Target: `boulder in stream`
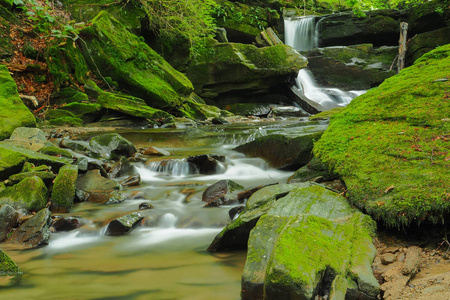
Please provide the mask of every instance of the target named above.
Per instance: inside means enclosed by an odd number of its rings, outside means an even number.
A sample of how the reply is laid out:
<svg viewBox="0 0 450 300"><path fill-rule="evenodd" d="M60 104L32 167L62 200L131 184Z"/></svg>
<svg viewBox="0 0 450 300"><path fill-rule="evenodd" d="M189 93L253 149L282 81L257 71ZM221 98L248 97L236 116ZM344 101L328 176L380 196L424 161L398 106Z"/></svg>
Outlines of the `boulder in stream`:
<svg viewBox="0 0 450 300"><path fill-rule="evenodd" d="M74 200L75 196L76 183L78 175L78 167L75 165L67 165L62 167L59 172L55 179L51 196L51 209L53 212L66 213L70 211L73 205Z"/></svg>
<svg viewBox="0 0 450 300"><path fill-rule="evenodd" d="M244 189L244 187L233 181L229 180L222 180L210 186L203 192L202 197L202 202L207 202L207 206L218 206L230 203L233 200L232 197L233 192Z"/></svg>
<svg viewBox="0 0 450 300"><path fill-rule="evenodd" d="M46 208L44 208L35 215L26 221L18 228L11 232L6 241L8 243L19 245L25 249L29 249L34 248L48 244L48 240L50 236L50 228L52 221L51 216L51 212Z"/></svg>
<svg viewBox="0 0 450 300"><path fill-rule="evenodd" d="M197 156L192 156L187 159L187 163L191 163L194 165L198 168L200 174L215 174L219 171L221 166L220 163L225 161L225 157L224 156L212 155L195 155Z"/></svg>
<svg viewBox="0 0 450 300"><path fill-rule="evenodd" d="M235 150L251 157L259 157L265 159L273 168L282 168L295 169L307 164L310 160L312 156L311 152L313 148L314 142L320 139L322 132L311 134L301 136L297 135L277 134L272 134L258 138L251 142L236 147Z"/></svg>
<svg viewBox="0 0 450 300"><path fill-rule="evenodd" d="M124 156L129 157L135 153L136 153L136 148L131 142L124 138L120 135L116 133L109 133L105 134L99 135L93 137L89 142L90 150L94 153L100 155L101 157L114 159L119 158L123 155Z"/></svg>
<svg viewBox="0 0 450 300"><path fill-rule="evenodd" d="M24 208L30 211L35 212L39 211L46 207L48 200L48 190L45 184L41 178L36 176L32 176L24 179L18 183L12 186L7 188L0 192L0 204L6 204L10 205L16 209Z"/></svg>
<svg viewBox="0 0 450 300"><path fill-rule="evenodd" d="M102 203L109 203L122 200L123 196L119 191L122 189L121 185L115 181L101 176L100 170L90 170L85 174L79 176L76 185L76 189L83 191L84 193L78 192L78 194L83 194L83 198L85 199L87 195L85 193L89 195L87 199L88 201Z"/></svg>
<svg viewBox="0 0 450 300"><path fill-rule="evenodd" d="M135 213L128 214L119 218L115 219L108 224L106 230L105 235L114 236L122 235L126 234L132 230L143 218L139 212L133 212Z"/></svg>
<svg viewBox="0 0 450 300"><path fill-rule="evenodd" d="M0 242L1 242L5 240L8 234L16 224L18 222L19 216L19 212L9 205L2 205L0 209Z"/></svg>
<svg viewBox="0 0 450 300"><path fill-rule="evenodd" d="M23 274L23 273L14 261L4 252L0 249L0 288L2 287L6 287L11 286L17 284L20 280Z"/></svg>

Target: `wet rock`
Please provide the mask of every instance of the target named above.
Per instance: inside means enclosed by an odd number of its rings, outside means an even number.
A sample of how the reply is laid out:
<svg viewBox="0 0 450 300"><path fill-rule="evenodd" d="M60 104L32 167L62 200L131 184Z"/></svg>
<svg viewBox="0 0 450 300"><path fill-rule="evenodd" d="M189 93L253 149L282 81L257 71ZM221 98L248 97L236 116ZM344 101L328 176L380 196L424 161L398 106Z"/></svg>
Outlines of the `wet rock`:
<svg viewBox="0 0 450 300"><path fill-rule="evenodd" d="M211 120L211 123L217 125L230 124L230 122L224 118L220 118L216 117Z"/></svg>
<svg viewBox="0 0 450 300"><path fill-rule="evenodd" d="M105 235L114 236L122 235L126 234L132 230L143 218L139 212L135 212L121 217L114 220L109 223L106 230Z"/></svg>
<svg viewBox="0 0 450 300"><path fill-rule="evenodd" d="M47 155L40 153L25 148L1 142L0 145L0 156L2 159L2 163L0 166L0 180L5 180L10 176L21 172L22 168L26 162L30 162L37 166L42 165L46 165L51 167L53 171L58 172L59 168L63 166L72 162L72 159L62 158Z"/></svg>
<svg viewBox="0 0 450 300"><path fill-rule="evenodd" d="M209 155L199 155L195 156L192 156L187 159L187 163L191 163L197 167L200 173L200 174L204 174L208 175L212 174L216 174L220 167L219 160L224 162L224 157L221 157Z"/></svg>
<svg viewBox="0 0 450 300"><path fill-rule="evenodd" d="M166 151L166 150L155 147L149 147L145 149L144 148L143 154L146 155L166 156L170 156L171 155L170 152Z"/></svg>
<svg viewBox="0 0 450 300"><path fill-rule="evenodd" d="M410 43L408 43L406 60L408 65L412 65L416 60L426 53L432 50L441 45L450 44L450 27L443 27L445 28L438 29L420 34L413 38Z"/></svg>
<svg viewBox="0 0 450 300"><path fill-rule="evenodd" d="M35 215L25 222L18 228L11 233L5 242L20 245L26 249L34 248L48 244L48 240L50 236L50 227L52 222L51 217L51 212L46 208L44 208Z"/></svg>
<svg viewBox="0 0 450 300"><path fill-rule="evenodd" d="M12 286L18 283L22 277L23 273L14 261L4 252L0 249L0 287L5 287Z"/></svg>
<svg viewBox="0 0 450 300"><path fill-rule="evenodd" d="M207 203L208 206L218 206L229 203L230 200L232 200L232 193L235 191L244 189L244 187L231 180L222 180L207 188L204 192L202 196L202 201Z"/></svg>
<svg viewBox="0 0 450 300"><path fill-rule="evenodd" d="M99 170L90 170L85 174L78 177L76 185L76 188L85 192L89 194L88 201L94 202L105 203L112 199L117 199L120 195L119 190L121 189L121 185L115 181L101 176Z"/></svg>
<svg viewBox="0 0 450 300"><path fill-rule="evenodd" d="M105 134L96 136L91 139L89 143L90 149L93 153L97 154L104 158L118 159L122 156L129 157L133 155L136 151L136 149L132 143L118 134L116 133Z"/></svg>
<svg viewBox="0 0 450 300"><path fill-rule="evenodd" d="M52 225L56 232L70 231L81 227L82 225L80 221L76 218L72 217L59 217L54 220Z"/></svg>
<svg viewBox="0 0 450 300"><path fill-rule="evenodd" d="M32 176L24 179L12 187L8 187L4 190L0 192L0 204L6 204L10 205L16 209L24 208L30 211L36 212L46 207L48 200L48 190L45 184L42 179L36 176Z"/></svg>
<svg viewBox="0 0 450 300"><path fill-rule="evenodd" d="M88 201L90 195L89 193L79 189L75 189L75 195L74 202L83 202Z"/></svg>
<svg viewBox="0 0 450 300"><path fill-rule="evenodd" d="M277 107L273 107L271 111L268 115L267 117L269 118L278 117L302 117L309 116L309 114L302 109L303 108L292 106L279 106Z"/></svg>
<svg viewBox="0 0 450 300"><path fill-rule="evenodd" d="M296 135L273 134L261 137L251 142L236 147L235 150L251 157L259 157L265 159L273 168L281 168L294 169L306 165L310 160L312 156L311 152L313 147L314 142L320 139L322 132L300 136Z"/></svg>
<svg viewBox="0 0 450 300"><path fill-rule="evenodd" d="M240 213L244 211L245 207L243 206L237 206L232 208L231 208L228 213L231 220L234 220Z"/></svg>
<svg viewBox="0 0 450 300"><path fill-rule="evenodd" d="M238 249L245 249L247 246L248 239L250 232L254 227L261 216L265 214L279 198L286 196L293 188L311 186L306 183L301 183L299 184L290 184L274 185L266 187L254 193L248 200L244 211L239 216L230 223L217 235L209 246L207 250L213 252L218 251Z"/></svg>
<svg viewBox="0 0 450 300"><path fill-rule="evenodd" d="M78 176L78 167L75 165L67 165L62 167L59 172L55 179L51 196L51 210L54 212L65 213L70 211L73 205L75 194L76 184Z"/></svg>
<svg viewBox="0 0 450 300"><path fill-rule="evenodd" d="M72 140L68 138L62 138L59 144L60 147L65 148L71 149L71 150L79 152L85 152L87 151L89 147L89 143L84 141Z"/></svg>
<svg viewBox="0 0 450 300"><path fill-rule="evenodd" d="M124 180L120 182L121 185L125 187L125 186L129 187L130 186L136 186L140 184L141 180L140 174L135 174L133 175L128 177Z"/></svg>
<svg viewBox="0 0 450 300"><path fill-rule="evenodd" d="M33 139L45 142L47 141L45 133L40 129L36 128L22 127L17 127L12 133L10 137L10 139Z"/></svg>
<svg viewBox="0 0 450 300"><path fill-rule="evenodd" d="M55 146L46 146L39 150L39 152L44 154L53 156L69 158L73 158L72 154L68 151Z"/></svg>
<svg viewBox="0 0 450 300"><path fill-rule="evenodd" d="M153 206L149 203L148 202L144 202L144 203L139 204L139 210L142 210L153 209Z"/></svg>
<svg viewBox="0 0 450 300"><path fill-rule="evenodd" d="M1 242L6 239L7 235L18 222L19 217L19 213L12 207L8 205L3 205L0 209L0 242Z"/></svg>
<svg viewBox="0 0 450 300"><path fill-rule="evenodd" d="M238 193L237 198L237 200L241 203L245 201L245 199L247 199L251 197L254 193L263 188L274 184L270 184L266 185L263 185L248 189Z"/></svg>
<svg viewBox="0 0 450 300"><path fill-rule="evenodd" d="M132 164L123 156L122 156L119 161L116 162L108 172L108 177L111 178L115 178L124 176L131 175L135 170Z"/></svg>
<svg viewBox="0 0 450 300"><path fill-rule="evenodd" d="M279 199L259 220L249 237L247 259L242 278L242 299L260 299L264 297L272 299L286 299L290 298L313 299L317 296L328 297L339 295L352 298L376 299L379 292L379 285L372 273L371 265L376 253L371 236L374 230L375 223L368 217L351 207L344 198L319 186L292 189L285 197Z"/></svg>
<svg viewBox="0 0 450 300"><path fill-rule="evenodd" d="M328 181L336 179L337 175L332 173L317 157L313 157L307 164L296 171L288 178L287 183L303 182L310 181L320 182ZM317 178L321 179L318 181Z"/></svg>
<svg viewBox="0 0 450 300"><path fill-rule="evenodd" d="M48 167L44 170L40 171L40 168L36 168L36 170L33 170L28 172L24 172L12 175L9 178L10 182L14 185L27 178L34 176L36 176L42 179L44 183L48 186L51 184L56 175L50 171Z"/></svg>

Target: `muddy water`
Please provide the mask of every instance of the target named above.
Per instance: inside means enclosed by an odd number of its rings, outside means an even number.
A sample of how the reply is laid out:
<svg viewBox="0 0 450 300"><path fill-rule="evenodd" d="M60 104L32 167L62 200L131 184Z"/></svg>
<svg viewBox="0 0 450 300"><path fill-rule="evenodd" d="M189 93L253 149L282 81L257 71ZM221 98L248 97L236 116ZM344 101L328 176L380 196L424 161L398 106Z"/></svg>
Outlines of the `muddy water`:
<svg viewBox="0 0 450 300"><path fill-rule="evenodd" d="M72 232L52 234L49 245L39 249L23 251L2 245L3 249L16 261L25 273L19 285L13 288L0 290L0 299L199 299L240 299L240 280L245 260L245 251L221 253L209 253L205 250L216 234L230 221L228 212L231 207L205 208L201 200L202 192L210 185L222 179L232 179L247 188L277 182L284 182L293 173L270 169L262 159L248 158L232 150L236 145L266 134L279 132L306 133L324 129L325 125L314 126L288 121L279 123L218 126L174 130L162 129L120 132L139 147L153 145L173 153L169 158L175 158L170 168L156 170L152 167L141 164L135 164L136 171L140 173L142 181L140 186L126 189L127 200L119 204L103 205L88 203L77 204L69 215L80 217L86 225ZM105 225L113 218L137 210L139 205L145 202L150 204L155 208L145 211L146 218L143 224L125 236L115 237L104 236ZM183 158L191 154L225 154L226 160L220 169L220 174L205 176L183 167L186 163Z"/></svg>

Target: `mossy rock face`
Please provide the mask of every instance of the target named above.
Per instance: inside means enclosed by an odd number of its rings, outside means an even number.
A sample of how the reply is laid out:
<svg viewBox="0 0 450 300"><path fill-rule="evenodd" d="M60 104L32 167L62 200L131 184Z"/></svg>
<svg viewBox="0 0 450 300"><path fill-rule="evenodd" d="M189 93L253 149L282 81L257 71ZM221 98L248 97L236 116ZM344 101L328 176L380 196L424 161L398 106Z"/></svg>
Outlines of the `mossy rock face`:
<svg viewBox="0 0 450 300"><path fill-rule="evenodd" d="M17 284L20 280L23 274L23 273L15 262L4 252L0 249L0 287L6 287L11 286Z"/></svg>
<svg viewBox="0 0 450 300"><path fill-rule="evenodd" d="M63 106L58 110L62 110L70 112L77 118L83 119L83 123L91 123L101 118L104 113L102 110L102 106L98 103L85 103L73 102Z"/></svg>
<svg viewBox="0 0 450 300"><path fill-rule="evenodd" d="M450 111L448 71L450 67L450 44L438 48L424 55L410 67L403 70L398 74L388 79L378 87L355 99L341 112L331 118L330 126L315 146L314 153L330 168L340 175L348 189L348 197L351 202L388 226L399 227L421 222L442 223L449 216L450 204L448 166L450 147L448 140L450 129L449 111Z"/></svg>
<svg viewBox="0 0 450 300"><path fill-rule="evenodd" d="M15 128L20 127L36 127L36 121L34 117L27 107L23 103L18 94L17 87L9 72L9 71L5 65L0 65L0 140L3 140L9 137Z"/></svg>
<svg viewBox="0 0 450 300"><path fill-rule="evenodd" d="M400 20L407 17L407 13L391 10L378 10L369 12L366 17L360 18L355 17L352 13L345 13L329 15L325 16L320 22L319 33L320 38L319 45L323 47L334 46L350 45L366 43L371 43L375 46L394 46L398 45L398 41Z"/></svg>
<svg viewBox="0 0 450 300"><path fill-rule="evenodd" d="M12 145L5 143L0 143L0 180L5 180L10 176L14 174L20 173L22 169L26 162L34 163L36 166L45 165L52 167L52 170L56 172L63 166L72 162L72 159L62 158L55 157L36 152L20 147Z"/></svg>
<svg viewBox="0 0 450 300"><path fill-rule="evenodd" d="M109 76L118 83L120 88L125 90L134 96L144 99L149 106L160 109L174 108L181 104L180 95L189 95L193 89L192 83L187 78L172 67L140 38L126 30L123 25L103 10L92 22L92 25L84 29L80 33L86 43L83 44L85 54L90 56L95 63L93 69Z"/></svg>
<svg viewBox="0 0 450 300"><path fill-rule="evenodd" d="M9 179L11 183L16 184L25 179L34 176L41 178L48 187L52 182L55 177L55 174L48 170L42 171L37 170L33 170L31 171L15 174L9 177Z"/></svg>
<svg viewBox="0 0 450 300"><path fill-rule="evenodd" d="M92 1L88 0L62 0L66 10L70 12L72 17L78 22L83 22L88 23L98 15L102 11L106 11L123 24L126 29L138 35L141 31L141 23L145 16L145 11L136 5L131 1L126 2L125 4L117 1L105 0L96 1L94 6Z"/></svg>
<svg viewBox="0 0 450 300"><path fill-rule="evenodd" d="M276 26L280 20L280 16L277 10L271 9L264 4L264 6L259 3L254 6L249 3L244 3L220 0L216 2L219 4L215 9L215 14L217 26L225 28L227 32L228 41L232 42L245 43L250 44L254 42L257 35L266 28L272 26Z"/></svg>
<svg viewBox="0 0 450 300"><path fill-rule="evenodd" d="M73 155L68 151L55 146L48 146L39 150L39 152L47 155L60 157L71 158L69 159L73 158Z"/></svg>
<svg viewBox="0 0 450 300"><path fill-rule="evenodd" d="M290 78L295 78L299 70L307 66L307 60L291 47L282 44L268 47L261 48L251 45L231 43L222 43L222 44L211 42L209 51L203 55L195 57L191 62L186 73L189 78L193 83L196 89L196 93L202 97L211 98L215 98L222 94L237 94L241 95L251 94L257 92L262 95L269 93L269 89L288 82Z"/></svg>
<svg viewBox="0 0 450 300"><path fill-rule="evenodd" d="M58 92L52 94L51 98L51 102L52 104L61 105L76 102L85 102L89 101L89 99L88 95L72 87L65 87L67 88L63 88Z"/></svg>
<svg viewBox="0 0 450 300"><path fill-rule="evenodd" d="M379 285L372 273L371 265L376 254L371 236L376 228L373 220L352 208L344 198L320 186L313 186L293 189L284 197L275 202L272 208L260 219L250 234L247 259L242 278L242 299L261 299L265 296L271 299L313 299L318 295L355 294L366 299L376 299L379 292ZM335 284L342 281L348 284Z"/></svg>
<svg viewBox="0 0 450 300"><path fill-rule="evenodd" d="M418 35L408 44L407 53L407 57L406 59L408 64L411 65L424 54L434 49L439 46L449 44L450 42L450 27L443 27L445 28L438 29L428 32L423 33Z"/></svg>
<svg viewBox="0 0 450 300"><path fill-rule="evenodd" d="M136 148L131 142L124 138L120 135L116 133L111 133L107 134L99 135L94 137L90 140L89 145L91 147L91 151L105 158L117 159L123 156L128 157L135 153L136 153Z"/></svg>
<svg viewBox="0 0 450 300"><path fill-rule="evenodd" d="M51 196L51 210L54 212L61 212L65 213L70 211L73 205L75 195L76 183L78 175L78 167L75 165L67 165L62 167L59 172L55 179Z"/></svg>
<svg viewBox="0 0 450 300"><path fill-rule="evenodd" d="M398 52L398 47L382 47L374 49L371 43L346 47L337 47L319 48L308 53L308 69L312 72L317 83L322 86L331 86L346 90L366 90L378 85L386 79L396 74L389 70Z"/></svg>
<svg viewBox="0 0 450 300"><path fill-rule="evenodd" d="M42 209L47 205L48 199L48 190L44 183L42 179L36 176L32 176L24 179L17 184L11 187L7 187L4 191L0 192L0 204L7 204L17 209L25 208L26 209L33 212L36 212Z"/></svg>
<svg viewBox="0 0 450 300"><path fill-rule="evenodd" d="M307 164L312 157L311 153L313 148L314 142L320 139L322 132L300 136L295 136L280 134L274 134L261 137L251 142L236 147L235 150L245 154L251 157L259 157L265 159L272 167L279 168L286 168L295 169Z"/></svg>

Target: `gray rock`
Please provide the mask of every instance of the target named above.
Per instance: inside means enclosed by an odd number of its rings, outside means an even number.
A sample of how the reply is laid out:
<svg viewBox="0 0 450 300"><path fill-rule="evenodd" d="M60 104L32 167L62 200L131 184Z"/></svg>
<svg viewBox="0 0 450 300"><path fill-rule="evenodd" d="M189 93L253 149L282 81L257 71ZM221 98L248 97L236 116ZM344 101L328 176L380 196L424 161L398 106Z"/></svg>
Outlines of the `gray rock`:
<svg viewBox="0 0 450 300"><path fill-rule="evenodd" d="M210 186L206 189L202 195L202 201L207 203L208 206L218 206L229 203L232 199L232 193L238 190L244 189L244 187L233 181L229 180L222 180Z"/></svg>
<svg viewBox="0 0 450 300"><path fill-rule="evenodd" d="M118 159L122 156L130 157L132 155L136 152L135 146L129 141L116 133L105 134L96 136L91 139L89 143L90 149L93 153L97 154L104 158Z"/></svg>
<svg viewBox="0 0 450 300"><path fill-rule="evenodd" d="M19 214L14 208L9 205L2 205L0 209L0 242L1 242L6 239L6 238L8 234L16 224L19 218Z"/></svg>
<svg viewBox="0 0 450 300"><path fill-rule="evenodd" d="M123 198L119 192L121 189L121 185L115 181L101 176L99 170L90 170L85 174L78 177L76 185L76 188L83 191L89 195L88 200L92 202L107 203L111 199Z"/></svg>
<svg viewBox="0 0 450 300"><path fill-rule="evenodd" d="M28 249L34 248L48 244L48 240L50 236L50 228L52 221L51 216L51 212L46 208L44 208L31 218L25 222L17 229L12 232L7 239L7 243L17 244L22 246L23 248Z"/></svg>
<svg viewBox="0 0 450 300"><path fill-rule="evenodd" d="M128 214L114 220L109 223L106 230L105 235L114 236L122 235L126 234L132 230L143 218L139 212L133 212L135 213Z"/></svg>

